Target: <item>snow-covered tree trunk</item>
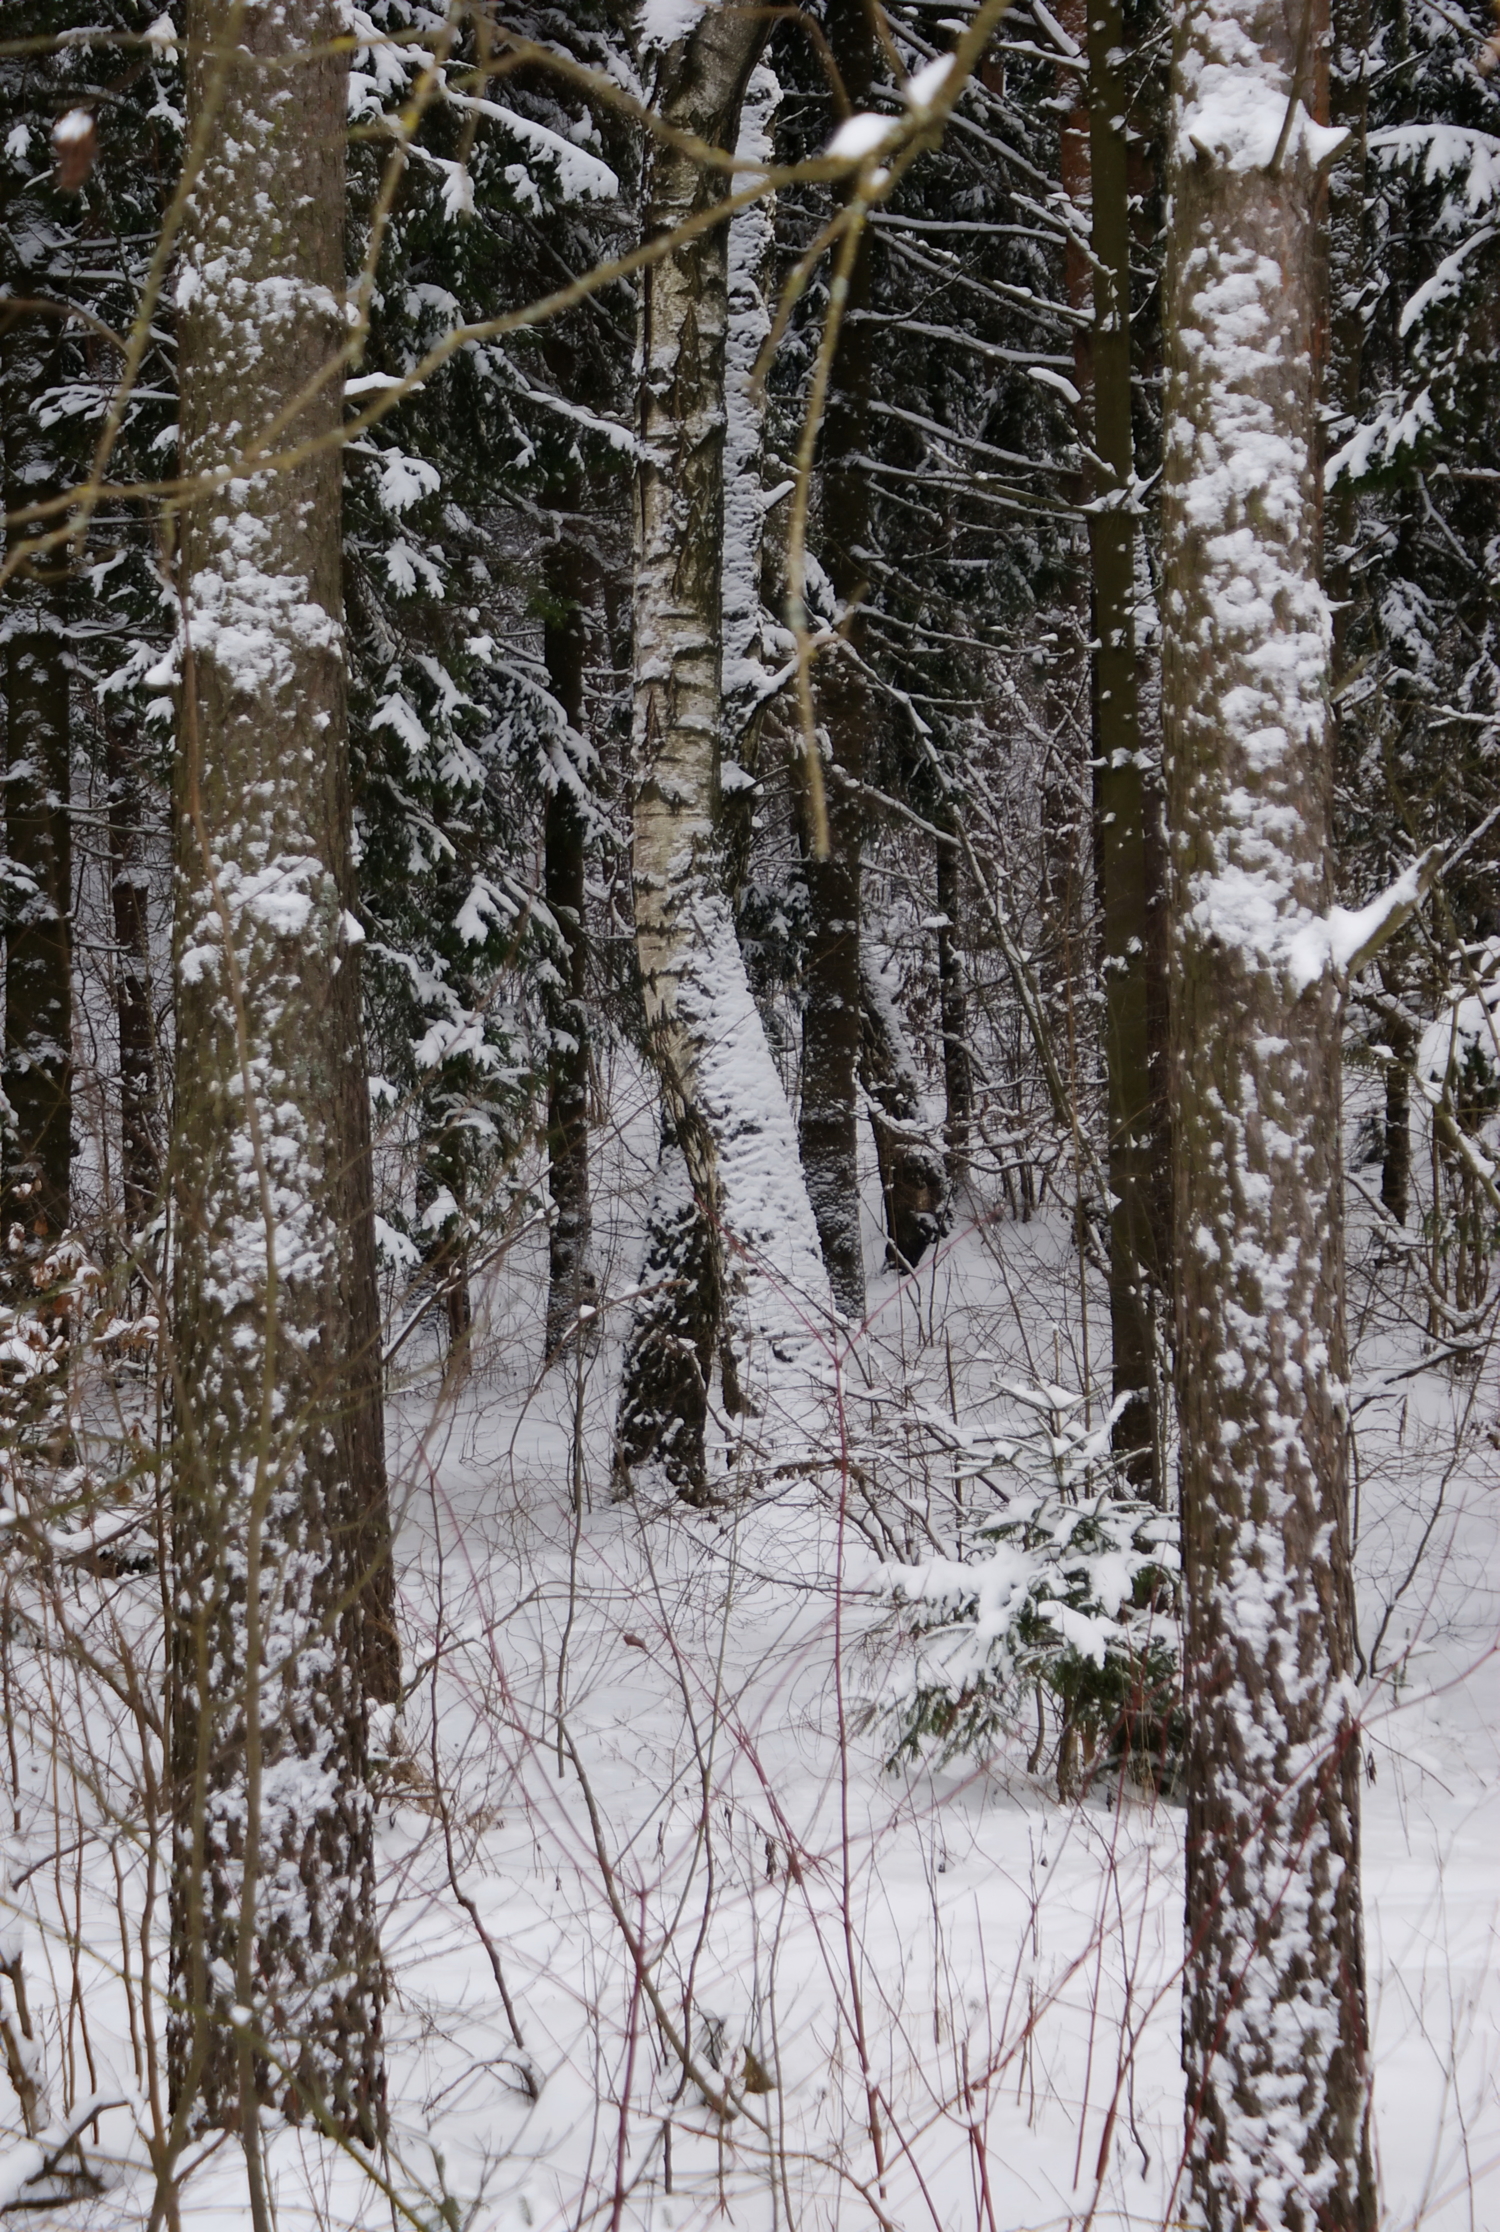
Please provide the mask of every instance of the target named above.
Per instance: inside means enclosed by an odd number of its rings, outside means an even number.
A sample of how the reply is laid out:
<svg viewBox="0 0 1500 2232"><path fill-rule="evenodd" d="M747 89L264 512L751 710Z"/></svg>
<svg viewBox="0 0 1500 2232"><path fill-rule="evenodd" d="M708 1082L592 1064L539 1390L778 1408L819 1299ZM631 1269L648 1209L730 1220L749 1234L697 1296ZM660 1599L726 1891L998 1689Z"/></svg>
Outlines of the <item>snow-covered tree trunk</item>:
<svg viewBox="0 0 1500 2232"><path fill-rule="evenodd" d="M171 1149L173 1375L171 1753L175 1815L170 2062L177 2127L238 2126L255 2170L261 2103L372 2138L382 2122L381 1973L375 1929L366 1696L384 1685L393 1640L371 1567L389 1583L370 1202L368 1089L361 1037L340 583L341 375L326 376L342 340L346 19L338 0L194 0L188 14L190 137L211 112L178 278L182 464L187 475L219 470L259 438L307 447L295 465L242 472L184 511L178 560L184 677L175 802L176 1095Z"/></svg>
<svg viewBox="0 0 1500 2232"><path fill-rule="evenodd" d="M1358 1844L1359 1743L1348 1558L1339 1110L1339 995L1316 924L1330 904L1329 611L1320 585L1316 417L1326 318L1321 164L1336 137L1308 115L1319 107L1325 19L1260 0L1201 0L1178 9L1174 79L1164 523L1164 704L1173 882L1173 1082L1189 1771L1184 2039L1192 2219L1212 2227L1352 2228L1373 2225Z"/></svg>
<svg viewBox="0 0 1500 2232"><path fill-rule="evenodd" d="M899 1268L915 1268L942 1231L947 1192L943 1158L924 1121L922 1081L891 990L867 941L861 944L862 1021L859 1081L868 1103L883 1194L890 1254Z"/></svg>
<svg viewBox="0 0 1500 2232"><path fill-rule="evenodd" d="M718 829L722 735L722 598L728 225L719 223L684 240L642 277L641 461L636 482L634 879L637 941L648 1027L665 1101L663 1161L638 1306L629 1335L617 1427L618 1477L655 1463L685 1495L707 1492L703 1435L717 1359L726 1409L750 1416L765 1444L785 1423L783 1400L829 1297L784 1095L750 991L724 886ZM656 103L668 123L722 149L735 147L743 93L767 28L751 14L725 6L708 10L658 58ZM649 160L646 236L667 235L726 196L727 179L687 151L658 142Z"/></svg>
<svg viewBox="0 0 1500 2232"><path fill-rule="evenodd" d="M19 1303L36 1306L36 1274L70 1222L72 1149L72 852L70 803L71 743L66 631L66 563L56 552L24 560L6 588L3 641L7 768L4 789L6 873L4 894L6 994L3 1072L4 1099L3 1194L4 1260ZM38 411L57 343L57 322L35 313L16 315L1 343L5 510L10 513L54 493L62 477L52 438L42 429ZM11 193L7 204L7 281L29 294L50 239L39 184ZM16 527L11 546L34 530Z"/></svg>
<svg viewBox="0 0 1500 2232"><path fill-rule="evenodd" d="M758 738L759 714L776 660L768 642L765 572L766 558L767 472L765 395L753 376L771 327L776 275L775 200L767 194L737 213L729 225L725 359L724 533L721 584L723 622L722 689L725 741L736 763L749 740ZM783 90L770 67L762 62L750 74L740 108L735 154L745 163L770 163L774 150L774 125Z"/></svg>

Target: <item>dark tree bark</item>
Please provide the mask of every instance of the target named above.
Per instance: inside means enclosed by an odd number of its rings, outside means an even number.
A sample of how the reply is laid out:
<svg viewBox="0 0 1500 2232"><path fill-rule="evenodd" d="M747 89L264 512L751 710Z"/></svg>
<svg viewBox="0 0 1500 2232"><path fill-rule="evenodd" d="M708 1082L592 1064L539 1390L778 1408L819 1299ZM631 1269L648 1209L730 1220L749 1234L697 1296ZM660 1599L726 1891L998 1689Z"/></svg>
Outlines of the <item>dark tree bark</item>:
<svg viewBox="0 0 1500 2232"><path fill-rule="evenodd" d="M1297 97L1316 108L1327 16L1287 14L1274 0L1217 0L1177 11L1164 492L1164 709L1172 864L1177 1356L1186 1619L1184 1685L1189 1720L1184 2038L1190 2214L1214 2232L1273 2225L1297 2232L1368 2232L1374 2221L1359 1864L1360 1734L1352 1695L1353 1625L1348 1533L1340 1134L1340 993L1315 928L1330 906L1329 612L1319 581L1318 385L1327 327L1320 144Z"/></svg>
<svg viewBox="0 0 1500 2232"><path fill-rule="evenodd" d="M24 561L6 589L7 637L4 652L7 764L4 792L8 869L4 905L7 984L2 1087L9 1106L0 1156L7 1283L18 1306L37 1308L43 1265L70 1223L72 1159L72 945L71 736L66 644L66 553L52 552ZM43 498L57 486L57 462L35 416L56 334L52 321L19 314L0 337L3 396L5 502L7 513ZM28 531L12 531L12 549Z"/></svg>
<svg viewBox="0 0 1500 2232"><path fill-rule="evenodd" d="M915 1269L942 1231L948 1191L943 1158L923 1124L920 1079L891 996L871 955L862 952L862 1026L859 1079L869 1104L884 1202L890 1260L901 1270Z"/></svg>
<svg viewBox="0 0 1500 2232"><path fill-rule="evenodd" d="M116 718L106 716L105 739L114 946L112 976L118 1037L121 1136L120 1205L128 1244L155 1212L161 1176L156 1038L150 972L148 901L150 875L144 847L144 800L134 739Z"/></svg>
<svg viewBox="0 0 1500 2232"><path fill-rule="evenodd" d="M1350 134L1330 173L1329 244L1332 273L1332 305L1327 392L1330 422L1324 446L1335 447L1353 428L1359 403L1366 338L1367 290L1372 253L1367 143L1370 79L1379 45L1373 45L1371 0L1338 0L1332 11L1329 99L1330 120ZM1380 1011L1379 1034L1395 1057L1385 1070L1381 1192L1382 1205L1403 1225L1409 1213L1412 1160L1409 1065L1416 1051L1414 1033L1390 1010L1400 1002L1402 970L1395 954L1387 952L1378 968L1387 1003ZM1338 711L1342 689L1350 675L1349 624L1358 607L1353 567L1358 529L1358 504L1353 476L1341 474L1329 495L1325 527L1325 580L1333 611L1332 680L1335 736L1343 729ZM1353 755L1364 749L1363 732L1348 738Z"/></svg>
<svg viewBox="0 0 1500 2232"><path fill-rule="evenodd" d="M1094 619L1093 710L1098 883L1100 900L1110 1188L1110 1305L1115 1448L1133 1485L1152 1496L1160 1495L1153 1294L1160 1257L1155 1212L1164 1205L1161 1085L1153 1070L1149 972L1157 953L1148 823L1151 807L1140 730L1135 629L1137 523L1135 514L1130 281L1130 222L1124 87L1120 65L1125 39L1122 0L1091 0L1086 12L1089 72L1091 223L1094 256L1091 355L1094 449L1099 462L1089 524Z"/></svg>
<svg viewBox="0 0 1500 2232"><path fill-rule="evenodd" d="M938 946L939 1011L946 1110L944 1131L946 1176L949 1194L957 1192L967 1177L973 1110L972 1068L968 1038L967 999L961 935L962 870L956 845L939 846L936 859L936 892L939 921Z"/></svg>
<svg viewBox="0 0 1500 2232"><path fill-rule="evenodd" d="M589 1261L591 1226L588 1107L589 1049L586 995L586 815L573 784L582 778L559 738L544 820L544 895L563 942L557 964L560 981L550 992L548 1019L552 1037L548 1077L549 1190L551 1205L546 1351L550 1357L579 1325L579 1309L595 1300L596 1285ZM548 552L544 656L552 689L575 735L584 735L586 639L583 562L576 543L564 536Z"/></svg>
<svg viewBox="0 0 1500 2232"><path fill-rule="evenodd" d="M1385 1033L1393 1057L1386 1068L1385 1077L1381 1188L1381 1203L1398 1223L1406 1224L1410 1209L1412 1162L1410 1066L1416 1051L1414 1034L1386 1024Z"/></svg>
<svg viewBox="0 0 1500 2232"><path fill-rule="evenodd" d="M831 374L822 439L822 558L843 614L850 653L825 655L817 671L817 704L829 741L833 778L828 787L828 852L820 859L808 848L804 862L809 921L802 975L804 998L799 1140L803 1167L834 1301L855 1325L865 1317L865 1291L858 1170L858 1074L861 1022L860 937L863 816L860 791L874 719L873 692L857 661L866 637L859 606L868 586L869 480L854 461L869 449L870 329L853 315L870 305L872 230L866 227L849 276L847 304ZM851 109L869 109L877 55L872 13L862 0L831 0L826 19L829 42Z"/></svg>
<svg viewBox="0 0 1500 2232"><path fill-rule="evenodd" d="M179 577L185 648L174 820L177 1071L170 1174L174 1236L170 1759L174 1804L170 2067L175 2128L238 2127L257 2195L259 2103L373 2141L383 2121L382 1978L375 1928L366 1703L395 1685L370 1182L368 1086L361 1031L340 588L341 374L327 375L342 343L344 151L348 55L336 0L256 0L240 9L194 0L187 19L189 135L203 145L179 279L182 457L185 474L222 472L313 387L272 442L314 445L297 465L267 472L251 463L182 514Z"/></svg>

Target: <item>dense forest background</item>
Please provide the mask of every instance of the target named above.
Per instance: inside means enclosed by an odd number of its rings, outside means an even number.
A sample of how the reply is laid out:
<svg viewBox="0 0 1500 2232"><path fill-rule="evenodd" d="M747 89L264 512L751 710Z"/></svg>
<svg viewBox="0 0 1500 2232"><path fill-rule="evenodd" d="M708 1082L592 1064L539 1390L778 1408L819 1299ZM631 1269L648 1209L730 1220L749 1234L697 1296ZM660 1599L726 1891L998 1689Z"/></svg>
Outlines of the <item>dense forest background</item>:
<svg viewBox="0 0 1500 2232"><path fill-rule="evenodd" d="M0 1089L0 2206L95 2225L758 2226L1459 2228L1500 2211L1495 1982L1495 1328L1500 1242L1500 391L1495 330L1500 32L1479 0L855 0L425 7L412 0L10 0L0 24L0 706L4 727Z"/></svg>

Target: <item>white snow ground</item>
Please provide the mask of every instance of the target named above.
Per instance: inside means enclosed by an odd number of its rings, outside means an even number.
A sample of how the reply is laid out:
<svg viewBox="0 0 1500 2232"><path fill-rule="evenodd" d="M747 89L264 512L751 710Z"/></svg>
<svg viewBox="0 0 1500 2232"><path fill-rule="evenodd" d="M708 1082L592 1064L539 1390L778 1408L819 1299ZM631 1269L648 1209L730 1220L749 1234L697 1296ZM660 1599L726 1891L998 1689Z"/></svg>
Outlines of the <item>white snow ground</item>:
<svg viewBox="0 0 1500 2232"><path fill-rule="evenodd" d="M434 1418L434 1360L393 1405L393 1455L409 1496L400 1551L414 1689L381 1823L395 2203L321 2140L283 2130L269 2147L279 2228L467 2225L477 2232L681 2232L717 2216L749 2232L840 2224L948 2232L1176 2224L1182 2113L1176 1975L1181 1953L1181 1809L1104 1785L1066 1807L1025 1770L1026 1730L1008 1755L961 1772L886 1774L872 1709L894 1639L863 1585L875 1562L854 1478L843 1515L805 1493L705 1515L608 1503L609 1347L535 1385L544 1259L521 1248L504 1268L475 1370L456 1403ZM1495 1963L1500 1805L1495 1382L1425 1373L1381 1387L1414 1353L1380 1311L1361 1309L1361 1640L1383 1654L1370 1681L1365 1866L1383 2224L1392 2232L1492 2232L1500 2223L1500 1984ZM92 2093L127 2101L101 2115L90 2158L117 2164L110 2192L61 2213L69 2224L126 2227L149 2217L141 1985L142 1831L127 1806L132 1738L123 1727L95 1818L118 1826L30 1876L15 1896L32 2002L50 2006L41 2059L54 2110ZM883 1273L847 1376L880 1397L886 1448L900 1451L903 1389L995 1415L997 1380L1085 1376L1068 1225L1046 1214L965 1234L903 1291ZM248 2226L243 2165L231 2143L195 2167L181 2195L183 2228ZM0 2167L0 2201L34 2161L12 2139ZM493 1947L525 2039L517 2053L493 1976ZM728 2086L737 2112L723 2119L703 2097ZM899 1478L910 1503L925 1491L915 1462ZM94 1751L109 1750L96 1701Z"/></svg>

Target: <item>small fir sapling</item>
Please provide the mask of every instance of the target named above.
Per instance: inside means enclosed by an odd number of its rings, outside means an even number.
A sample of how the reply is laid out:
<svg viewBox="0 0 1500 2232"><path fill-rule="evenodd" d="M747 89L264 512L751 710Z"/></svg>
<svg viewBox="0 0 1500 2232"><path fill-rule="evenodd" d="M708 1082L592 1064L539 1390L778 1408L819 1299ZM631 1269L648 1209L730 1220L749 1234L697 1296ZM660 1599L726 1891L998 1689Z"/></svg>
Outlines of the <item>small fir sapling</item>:
<svg viewBox="0 0 1500 2232"><path fill-rule="evenodd" d="M961 1495L965 1481L1005 1500L960 1528L955 1556L885 1567L882 1580L910 1646L890 1679L885 1709L896 1736L890 1764L930 1756L942 1765L961 1757L982 1758L1022 1730L1033 1698L1038 1728L1028 1740L1031 1772L1049 1757L1064 1795L1104 1764L1159 1792L1177 1788L1183 1753L1175 1521L1154 1505L1131 1496L1109 1449L1113 1417L1097 1428L1084 1423L1082 1397L1059 1387L1006 1389L1017 1407L1000 1426L964 1426L954 1488Z"/></svg>

